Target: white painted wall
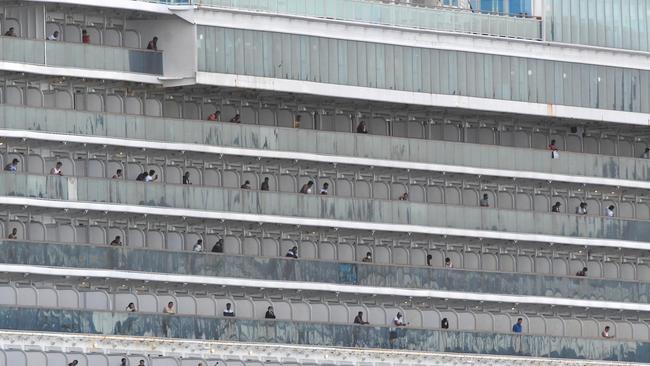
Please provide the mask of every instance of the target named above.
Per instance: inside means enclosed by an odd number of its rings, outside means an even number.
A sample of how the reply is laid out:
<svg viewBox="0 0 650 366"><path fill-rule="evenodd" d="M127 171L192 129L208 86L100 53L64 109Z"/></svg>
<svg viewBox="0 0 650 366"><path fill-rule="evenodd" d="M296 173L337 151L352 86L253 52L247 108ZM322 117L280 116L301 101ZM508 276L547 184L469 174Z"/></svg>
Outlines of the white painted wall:
<svg viewBox="0 0 650 366"><path fill-rule="evenodd" d="M194 77L196 71L197 59L196 26L180 18L174 17L174 18L151 20L131 21L127 21L127 28L131 29L135 29L140 32L142 40L141 48L146 48L147 44L154 36L158 36L158 49L163 51L163 64L164 76L174 78L179 77L186 78L190 78Z"/></svg>

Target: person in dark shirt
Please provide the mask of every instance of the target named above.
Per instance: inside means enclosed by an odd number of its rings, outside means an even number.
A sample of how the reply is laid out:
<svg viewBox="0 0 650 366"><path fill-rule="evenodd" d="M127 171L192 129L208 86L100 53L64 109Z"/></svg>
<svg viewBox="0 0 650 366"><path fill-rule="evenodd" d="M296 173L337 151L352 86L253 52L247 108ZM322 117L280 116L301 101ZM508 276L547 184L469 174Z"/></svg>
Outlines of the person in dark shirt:
<svg viewBox="0 0 650 366"><path fill-rule="evenodd" d="M276 317L274 313L274 310L272 306L269 306L265 314L265 319L276 319Z"/></svg>
<svg viewBox="0 0 650 366"><path fill-rule="evenodd" d="M189 172L185 172L183 176L182 183L185 185L190 185L192 184L190 178L190 174Z"/></svg>
<svg viewBox="0 0 650 366"><path fill-rule="evenodd" d="M561 211L561 204L560 202L556 202L552 207L551 211L554 213L560 213Z"/></svg>
<svg viewBox="0 0 650 366"><path fill-rule="evenodd" d="M517 323L514 324L512 328L512 331L515 333L522 333L523 331L523 320L522 318L518 318Z"/></svg>
<svg viewBox="0 0 650 366"><path fill-rule="evenodd" d="M287 251L286 257L291 258L297 259L298 258L297 254L297 250L298 250L297 246L295 246L293 247Z"/></svg>
<svg viewBox="0 0 650 366"><path fill-rule="evenodd" d="M260 190L265 191L269 191L269 177L265 177L264 180L261 185Z"/></svg>
<svg viewBox="0 0 650 366"><path fill-rule="evenodd" d="M433 257L431 254L428 254L426 260L427 258L427 266L431 266L431 261Z"/></svg>
<svg viewBox="0 0 650 366"><path fill-rule="evenodd" d="M223 239L219 239L215 244L212 249L211 252L214 253L223 253Z"/></svg>
<svg viewBox="0 0 650 366"><path fill-rule="evenodd" d="M356 131L357 133L366 134L368 133L368 130L366 122L362 120L358 125Z"/></svg>
<svg viewBox="0 0 650 366"><path fill-rule="evenodd" d="M156 36L148 43L147 48L149 50L157 50L157 45L158 37Z"/></svg>
<svg viewBox="0 0 650 366"><path fill-rule="evenodd" d="M15 37L17 37L17 33L16 35L14 27L10 27L8 31L4 33L4 36Z"/></svg>
<svg viewBox="0 0 650 366"><path fill-rule="evenodd" d="M73 360L72 362L67 365L70 366L75 366L79 363L78 362L77 360Z"/></svg>
<svg viewBox="0 0 650 366"><path fill-rule="evenodd" d="M17 170L17 168L19 161L19 160L14 158L10 164L8 164L4 167L4 171L13 172L14 174Z"/></svg>
<svg viewBox="0 0 650 366"><path fill-rule="evenodd" d="M363 320L363 312L361 311L359 311L357 315L354 319L354 324L366 325L370 323L368 322Z"/></svg>
<svg viewBox="0 0 650 366"><path fill-rule="evenodd" d="M314 182L310 180L305 184L302 187L299 192L299 193L306 194L311 194L312 188L314 184Z"/></svg>
<svg viewBox="0 0 650 366"><path fill-rule="evenodd" d="M116 235L113 241L111 241L110 246L122 246L121 237Z"/></svg>
<svg viewBox="0 0 650 366"><path fill-rule="evenodd" d="M449 329L449 323L447 318L443 318L441 322L441 329Z"/></svg>
<svg viewBox="0 0 650 366"><path fill-rule="evenodd" d="M233 118L231 118L229 122L234 123L241 123L241 119L240 114L236 114Z"/></svg>
<svg viewBox="0 0 650 366"><path fill-rule="evenodd" d="M13 228L11 233L8 235L8 239L12 239L13 240L17 239L17 228Z"/></svg>
<svg viewBox="0 0 650 366"><path fill-rule="evenodd" d="M586 277L588 269L589 268L585 267L584 268L576 273L576 276L582 277Z"/></svg>
<svg viewBox="0 0 650 366"><path fill-rule="evenodd" d="M250 186L250 181L248 180L246 180L245 183L240 186L241 189L248 189L252 188Z"/></svg>

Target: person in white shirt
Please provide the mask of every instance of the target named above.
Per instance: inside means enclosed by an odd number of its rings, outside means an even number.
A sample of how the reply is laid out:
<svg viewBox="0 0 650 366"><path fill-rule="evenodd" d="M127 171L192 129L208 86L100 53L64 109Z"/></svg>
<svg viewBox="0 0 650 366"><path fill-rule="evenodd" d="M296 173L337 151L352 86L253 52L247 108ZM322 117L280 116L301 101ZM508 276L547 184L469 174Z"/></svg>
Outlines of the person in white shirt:
<svg viewBox="0 0 650 366"><path fill-rule="evenodd" d="M51 35L47 37L47 40L54 41L58 41L59 39L59 33L58 31L54 31Z"/></svg>
<svg viewBox="0 0 650 366"><path fill-rule="evenodd" d="M155 174L155 170L150 170L148 174L145 178L145 182L152 182L158 180L158 176Z"/></svg>
<svg viewBox="0 0 650 366"><path fill-rule="evenodd" d="M62 167L62 162L57 162L55 166L55 167L50 170L50 175L54 175L63 176Z"/></svg>
<svg viewBox="0 0 650 366"><path fill-rule="evenodd" d="M320 194L323 195L328 195L328 191L329 185L328 183L324 183L320 191Z"/></svg>
<svg viewBox="0 0 650 366"><path fill-rule="evenodd" d="M607 217L614 217L615 211L614 213L615 207L614 205L610 205L606 210L606 212L605 212Z"/></svg>
<svg viewBox="0 0 650 366"><path fill-rule="evenodd" d="M129 312L136 312L136 308L133 302L131 302L131 304L130 302L126 308L126 311Z"/></svg>
<svg viewBox="0 0 650 366"><path fill-rule="evenodd" d="M576 214L581 215L586 215L587 213L587 203L583 202L581 202L577 208L576 206Z"/></svg>
<svg viewBox="0 0 650 366"><path fill-rule="evenodd" d="M445 267L449 268L453 268L453 263L452 263L450 258L448 257L446 258L445 259Z"/></svg>
<svg viewBox="0 0 650 366"><path fill-rule="evenodd" d="M650 159L650 147L646 147L643 154L642 153L641 158L648 159Z"/></svg>
<svg viewBox="0 0 650 366"><path fill-rule="evenodd" d="M606 326L601 334L602 337L605 338L613 338L615 337L609 334L610 327L608 326Z"/></svg>
<svg viewBox="0 0 650 366"><path fill-rule="evenodd" d="M405 326L409 323L405 323L402 314L399 312L398 312L393 320L393 324L396 326Z"/></svg>
<svg viewBox="0 0 650 366"><path fill-rule="evenodd" d="M176 312L173 302L169 302L167 306L163 309L163 313L166 314L175 314Z"/></svg>
<svg viewBox="0 0 650 366"><path fill-rule="evenodd" d="M193 251L196 252L201 252L203 251L202 244L202 240L200 239L199 238L193 248Z"/></svg>

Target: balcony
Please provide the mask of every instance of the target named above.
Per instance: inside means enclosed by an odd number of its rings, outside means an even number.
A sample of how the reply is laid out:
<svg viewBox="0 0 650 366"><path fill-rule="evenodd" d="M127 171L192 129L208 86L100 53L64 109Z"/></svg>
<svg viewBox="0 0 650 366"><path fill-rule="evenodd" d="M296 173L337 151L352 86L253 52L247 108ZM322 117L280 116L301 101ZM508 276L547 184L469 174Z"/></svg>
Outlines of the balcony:
<svg viewBox="0 0 650 366"><path fill-rule="evenodd" d="M7 197L22 197L62 201L74 201L100 204L103 210L103 204L125 205L161 208L172 208L168 214L175 215L176 209L195 210L197 216L225 218L225 214L239 213L241 220L259 222L282 222L290 217L294 224L349 227L364 230L381 230L430 234L442 234L441 228L452 235L487 236L514 240L515 236L535 234L553 236L537 240L562 242L567 237L616 240L616 246L646 248L646 244L623 242L628 241L647 243L650 236L650 221L525 211L408 202L256 191L223 188L149 183L103 179L16 174L1 174L0 179L0 195ZM183 215L193 215L184 211Z"/></svg>
<svg viewBox="0 0 650 366"><path fill-rule="evenodd" d="M647 342L610 339L523 335L508 333L495 333L464 331L435 330L410 327L396 329L389 327L353 325L349 324L270 320L261 320L181 315L172 316L153 313L135 313L19 307L0 307L0 325L2 329L112 335L120 335L253 342L365 348L403 349L432 352L451 352L481 354L529 356L535 357L640 362L650 362L650 346Z"/></svg>
<svg viewBox="0 0 650 366"><path fill-rule="evenodd" d="M11 37L0 37L0 61L12 62L54 67L59 67L89 69L157 75L163 75L163 54L159 51L136 49L67 42L26 39Z"/></svg>
<svg viewBox="0 0 650 366"><path fill-rule="evenodd" d="M201 6L225 8L265 13L338 20L380 25L439 31L454 32L534 40L541 40L542 34L542 21L537 19L481 13L450 7L420 7L408 5L382 3L378 1L355 0L199 0L158 0L154 2L172 5L182 5L193 4Z"/></svg>
<svg viewBox="0 0 650 366"><path fill-rule="evenodd" d="M348 285L440 290L447 291L528 296L547 296L589 300L646 303L650 297L650 289L645 282L533 274L499 272L365 263L336 262L312 260L229 255L134 248L100 246L5 240L0 242L4 250L0 251L0 263L58 267L104 269L190 275L281 281L313 282Z"/></svg>
<svg viewBox="0 0 650 366"><path fill-rule="evenodd" d="M87 112L18 106L0 105L0 128L89 136L94 136L175 143L197 144L247 149L322 155L342 157L378 159L364 164L405 167L401 162L443 165L433 168L408 166L412 169L433 170L462 173L513 177L514 172L521 172L519 178L540 179L551 179L537 173L565 175L565 177L552 176L552 180L594 184L643 187L650 179L650 160L644 159L569 152L561 151L559 159L551 159L550 152L545 150L403 138L371 135L214 122L131 115ZM473 169L486 169L479 172Z"/></svg>

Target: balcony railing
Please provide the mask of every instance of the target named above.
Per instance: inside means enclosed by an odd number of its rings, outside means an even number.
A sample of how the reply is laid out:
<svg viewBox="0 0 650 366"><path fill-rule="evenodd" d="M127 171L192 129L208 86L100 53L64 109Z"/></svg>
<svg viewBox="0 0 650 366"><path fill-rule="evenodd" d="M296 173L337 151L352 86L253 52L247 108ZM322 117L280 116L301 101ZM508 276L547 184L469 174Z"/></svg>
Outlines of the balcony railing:
<svg viewBox="0 0 650 366"><path fill-rule="evenodd" d="M324 220L336 220L342 223L409 225L413 226L390 228L386 226L386 230L413 231L422 226L422 233L431 227L513 233L549 235L560 237L579 237L644 242L650 241L650 221L539 212L394 201L385 200L257 191L224 188L138 182L91 178L48 176L4 173L0 175L0 195L5 196L38 198L43 199L186 209L225 213L239 213L247 215L267 215L271 221L273 216L312 220L304 224L318 225Z"/></svg>
<svg viewBox="0 0 650 366"><path fill-rule="evenodd" d="M421 7L399 4L386 4L376 1L358 0L205 0L152 0L156 2L174 5L184 5L193 4L201 6L210 6L267 13L340 20L381 25L420 29L467 33L503 37L537 40L541 40L542 34L542 22L538 19L472 12L468 10L449 7Z"/></svg>
<svg viewBox="0 0 650 366"><path fill-rule="evenodd" d="M646 303L650 298L650 286L643 282L525 273L512 273L382 264L338 262L301 259L275 258L174 251L124 247L120 248L103 246L5 240L0 242L0 263L33 265L51 267L106 269L160 273L284 281L310 282L367 286L442 290L449 291L527 296L548 296L591 300Z"/></svg>
<svg viewBox="0 0 650 366"><path fill-rule="evenodd" d="M213 340L369 348L402 349L435 352L449 352L481 354L529 356L537 357L637 362L650 362L650 343L639 341L626 341L613 339L540 336L522 334L420 329L412 327L398 328L329 323L204 317L184 315L168 315L149 313L136 313L18 307L0 307L0 328L16 330L139 336Z"/></svg>
<svg viewBox="0 0 650 366"><path fill-rule="evenodd" d="M50 66L77 68L162 75L163 71L163 65L162 52L156 51L67 42L26 39L11 37L0 37L0 60L5 61Z"/></svg>
<svg viewBox="0 0 650 366"><path fill-rule="evenodd" d="M144 116L0 105L0 128L27 130L78 135L136 139L152 141L198 144L240 148L378 159L489 169L493 169L496 175L500 170L507 170L600 178L608 178L646 182L650 180L650 160L646 159L568 152L561 151L559 159L551 159L550 151L535 149L382 136L228 123L223 123Z"/></svg>

